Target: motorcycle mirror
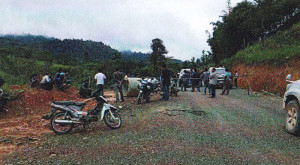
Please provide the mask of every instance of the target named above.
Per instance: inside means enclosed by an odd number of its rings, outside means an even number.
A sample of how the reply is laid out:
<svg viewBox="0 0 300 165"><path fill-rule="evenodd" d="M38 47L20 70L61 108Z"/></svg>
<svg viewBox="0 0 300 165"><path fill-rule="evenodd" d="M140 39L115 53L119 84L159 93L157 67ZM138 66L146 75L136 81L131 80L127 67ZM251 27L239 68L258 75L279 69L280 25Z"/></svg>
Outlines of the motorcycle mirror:
<svg viewBox="0 0 300 165"><path fill-rule="evenodd" d="M287 82L288 81L292 78L292 74L288 74L286 78Z"/></svg>

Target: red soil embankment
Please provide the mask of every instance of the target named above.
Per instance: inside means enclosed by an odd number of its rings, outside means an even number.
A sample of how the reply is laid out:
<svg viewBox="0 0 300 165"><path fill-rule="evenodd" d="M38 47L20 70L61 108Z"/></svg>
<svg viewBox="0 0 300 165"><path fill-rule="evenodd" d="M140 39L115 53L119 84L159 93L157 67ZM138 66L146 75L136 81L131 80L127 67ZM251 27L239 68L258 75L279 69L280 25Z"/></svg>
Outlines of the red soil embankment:
<svg viewBox="0 0 300 165"><path fill-rule="evenodd" d="M234 66L231 70L232 73L235 74L235 71L238 71L239 76L238 81L238 87L245 88L248 86L247 79L248 77L248 81L251 86L252 91L260 91L264 90L281 96L284 94L286 87L287 83L286 82L286 77L288 74L292 74L293 76L292 80L296 80L300 79L300 60L297 59L292 62L290 62L283 66L277 67L279 66L266 65L268 64L260 65L256 65L248 66L245 64L238 64ZM246 77L245 75L247 72L247 78Z"/></svg>
<svg viewBox="0 0 300 165"><path fill-rule="evenodd" d="M35 144L39 143L39 139L41 135L52 132L49 128L49 121L41 119L42 116L48 114L51 109L50 103L53 101L61 101L66 100L83 101L84 99L80 98L77 88L71 87L67 89L63 92L56 89L49 91L44 90L40 89L36 89L28 88L28 86L9 86L14 90L18 90L25 89L25 90L18 99L13 101L9 102L7 107L10 112L4 113L0 113L0 161L2 155L7 154L12 152L18 148L24 145ZM87 102L87 104L84 110L92 109L96 106L96 102L93 100Z"/></svg>

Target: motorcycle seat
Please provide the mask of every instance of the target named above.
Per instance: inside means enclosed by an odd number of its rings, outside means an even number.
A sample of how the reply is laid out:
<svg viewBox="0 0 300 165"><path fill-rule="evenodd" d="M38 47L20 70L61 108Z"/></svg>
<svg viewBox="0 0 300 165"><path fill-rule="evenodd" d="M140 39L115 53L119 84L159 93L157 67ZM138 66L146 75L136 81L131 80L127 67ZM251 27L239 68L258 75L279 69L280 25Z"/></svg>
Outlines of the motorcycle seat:
<svg viewBox="0 0 300 165"><path fill-rule="evenodd" d="M54 101L53 104L62 105L68 105L66 106L70 105L83 106L87 105L86 104L85 102L81 102L69 101Z"/></svg>

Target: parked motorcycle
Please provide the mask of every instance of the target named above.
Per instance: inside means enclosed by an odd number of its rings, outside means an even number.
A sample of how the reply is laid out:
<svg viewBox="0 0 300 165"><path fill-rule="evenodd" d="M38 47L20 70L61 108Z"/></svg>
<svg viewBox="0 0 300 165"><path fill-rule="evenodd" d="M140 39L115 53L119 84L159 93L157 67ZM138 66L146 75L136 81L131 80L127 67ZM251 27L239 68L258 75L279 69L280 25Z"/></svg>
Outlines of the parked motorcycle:
<svg viewBox="0 0 300 165"><path fill-rule="evenodd" d="M142 99L146 99L146 102L149 102L150 100L150 96L152 89L152 83L144 79L140 80L137 80L141 83L138 84L139 94L137 99L137 103L140 104Z"/></svg>
<svg viewBox="0 0 300 165"><path fill-rule="evenodd" d="M152 87L152 93L158 94L159 92L160 94L161 88L161 84L160 83L157 79L153 78L150 79L150 80ZM149 80L148 81L149 83Z"/></svg>
<svg viewBox="0 0 300 165"><path fill-rule="evenodd" d="M171 95L178 96L179 89L177 89L177 84L174 79L172 81L171 79L171 84L170 93Z"/></svg>
<svg viewBox="0 0 300 165"><path fill-rule="evenodd" d="M63 101L56 101L51 104L52 110L48 116L42 117L45 119L50 119L50 125L53 131L57 134L65 134L70 132L74 128L82 124L85 129L86 125L100 121L104 121L106 125L112 129L120 128L122 121L120 116L118 113L119 109L109 104L107 100L103 96L95 97L93 98L97 100L97 105L94 109L87 111L83 111L83 109L86 104L85 102Z"/></svg>

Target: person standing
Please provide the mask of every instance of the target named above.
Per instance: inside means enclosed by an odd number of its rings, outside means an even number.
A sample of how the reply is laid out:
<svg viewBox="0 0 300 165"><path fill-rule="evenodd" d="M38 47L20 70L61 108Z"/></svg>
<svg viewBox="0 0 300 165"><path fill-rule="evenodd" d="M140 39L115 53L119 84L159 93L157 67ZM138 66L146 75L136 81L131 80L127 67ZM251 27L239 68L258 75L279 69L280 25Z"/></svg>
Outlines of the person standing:
<svg viewBox="0 0 300 165"><path fill-rule="evenodd" d="M210 98L215 98L216 96L217 79L217 75L216 70L215 68L212 68L212 73L209 77L209 82L211 90L211 94L212 94Z"/></svg>
<svg viewBox="0 0 300 165"><path fill-rule="evenodd" d="M221 95L225 94L225 90L226 91L226 95L230 94L229 93L231 81L231 78L232 76L229 70L227 69L225 69L226 73L225 71L224 81L223 90L221 94Z"/></svg>
<svg viewBox="0 0 300 165"><path fill-rule="evenodd" d="M184 73L181 78L182 82L181 87L181 91L183 91L183 88L185 92L187 87L188 81L188 75L187 70L184 70Z"/></svg>
<svg viewBox="0 0 300 165"><path fill-rule="evenodd" d="M238 88L237 81L237 80L239 76L237 71L235 71L235 74L234 79L236 88Z"/></svg>
<svg viewBox="0 0 300 165"><path fill-rule="evenodd" d="M211 93L211 91L209 87L209 78L210 74L207 68L204 69L206 70L202 73L201 78L202 79L204 84L203 83L204 87L204 94L206 94L206 89L208 89L208 92Z"/></svg>
<svg viewBox="0 0 300 165"><path fill-rule="evenodd" d="M191 75L192 87L192 92L195 92L195 88L197 88L198 91L201 92L200 89L200 85L199 81L200 83L200 78L199 73L198 73L196 68L192 71Z"/></svg>
<svg viewBox="0 0 300 165"><path fill-rule="evenodd" d="M96 81L97 90L96 92L97 96L103 96L104 80L105 82L106 76L102 73L102 69L100 68L99 67L98 72L95 76L94 78Z"/></svg>
<svg viewBox="0 0 300 165"><path fill-rule="evenodd" d="M171 74L169 70L167 69L165 64L163 64L161 68L162 72L161 78L162 86L163 96L161 100L166 101L170 100L169 99L169 92L170 80Z"/></svg>
<svg viewBox="0 0 300 165"><path fill-rule="evenodd" d="M120 94L120 98L123 103L124 101L124 99L122 91L122 86L123 78L124 76L122 72L121 73L119 68L118 67L114 73L113 72L114 86L115 96L116 100L114 101L118 102L119 100L119 92Z"/></svg>

